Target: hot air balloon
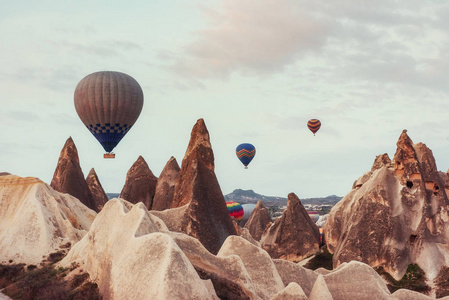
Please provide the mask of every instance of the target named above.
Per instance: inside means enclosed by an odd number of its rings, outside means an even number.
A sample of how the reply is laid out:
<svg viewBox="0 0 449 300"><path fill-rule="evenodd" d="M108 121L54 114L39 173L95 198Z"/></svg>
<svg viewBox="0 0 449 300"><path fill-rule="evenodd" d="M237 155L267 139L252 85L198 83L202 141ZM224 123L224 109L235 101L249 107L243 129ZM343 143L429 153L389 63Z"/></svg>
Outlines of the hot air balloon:
<svg viewBox="0 0 449 300"><path fill-rule="evenodd" d="M244 222L245 222L250 218L251 214L253 211L256 205L257 204L243 204L240 206L242 206L244 213L241 221Z"/></svg>
<svg viewBox="0 0 449 300"><path fill-rule="evenodd" d="M230 216L234 218L235 220L239 221L243 218L244 212L242 205L239 204L239 203L232 201L228 201L230 202L226 202L227 208Z"/></svg>
<svg viewBox="0 0 449 300"><path fill-rule="evenodd" d="M317 222L320 216L318 212L314 211L308 211L308 212L309 217L314 221L312 222Z"/></svg>
<svg viewBox="0 0 449 300"><path fill-rule="evenodd" d="M309 129L310 130L312 131L314 135L319 130L321 126L321 122L317 119L312 119L308 121L307 125Z"/></svg>
<svg viewBox="0 0 449 300"><path fill-rule="evenodd" d="M254 157L256 152L255 148L252 144L246 143L244 143L237 146L236 151L237 156L241 162L242 162L245 167L246 170L248 165L251 162Z"/></svg>
<svg viewBox="0 0 449 300"><path fill-rule="evenodd" d="M81 120L87 128L101 144L105 150L104 158L114 158L116 155L111 152L132 127L140 115L143 105L143 93L141 87L135 79L128 75L120 72L104 71L92 73L83 78L76 87L74 94L74 100L75 108Z"/></svg>

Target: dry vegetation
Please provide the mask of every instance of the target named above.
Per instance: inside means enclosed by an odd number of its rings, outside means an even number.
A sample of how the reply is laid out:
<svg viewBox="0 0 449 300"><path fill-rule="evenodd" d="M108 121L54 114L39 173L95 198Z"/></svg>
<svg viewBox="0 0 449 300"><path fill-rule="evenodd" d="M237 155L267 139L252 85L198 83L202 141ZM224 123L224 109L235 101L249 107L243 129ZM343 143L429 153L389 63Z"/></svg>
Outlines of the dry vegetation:
<svg viewBox="0 0 449 300"><path fill-rule="evenodd" d="M55 263L64 258L64 252L61 251L50 254L47 259L40 266L20 264L0 265L0 291L13 299L101 299L97 285L89 280L88 274L83 272L72 275L69 280L67 275L77 267L67 268L56 267Z"/></svg>

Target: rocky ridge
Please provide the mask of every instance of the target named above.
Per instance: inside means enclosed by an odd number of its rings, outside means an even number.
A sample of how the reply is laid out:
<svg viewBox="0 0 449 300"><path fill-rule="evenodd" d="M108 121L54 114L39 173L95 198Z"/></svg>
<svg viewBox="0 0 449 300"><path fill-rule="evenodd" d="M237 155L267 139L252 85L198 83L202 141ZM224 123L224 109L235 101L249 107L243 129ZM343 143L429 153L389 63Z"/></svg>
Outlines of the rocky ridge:
<svg viewBox="0 0 449 300"><path fill-rule="evenodd" d="M88 207L93 210L98 211L96 204L85 179L79 162L79 158L77 149L71 137L69 137L63 147L50 185L56 191L69 194L78 199Z"/></svg>
<svg viewBox="0 0 449 300"><path fill-rule="evenodd" d="M0 176L0 263L21 263L37 265L46 257L55 252L64 251L77 242L86 234L96 215L94 211L88 208L76 198L68 194L59 193L38 178L30 177L25 178L13 175Z"/></svg>
<svg viewBox="0 0 449 300"><path fill-rule="evenodd" d="M414 144L404 129L398 141L396 153L391 161L386 153L375 158L372 169L355 181L352 189L332 210L324 227L325 238L329 249L333 254L333 263L335 268L344 263L354 260L361 261L373 267L381 267L398 281L403 276L409 265L416 264L424 271L430 286L441 270L448 265L449 249L448 212L449 202L446 194L449 189L447 174L438 171L431 150L423 143Z"/></svg>
<svg viewBox="0 0 449 300"><path fill-rule="evenodd" d="M125 184L121 192L120 197L132 203L136 203L141 202L149 209L151 209L152 203L155 193L157 181L157 178L150 169L144 158L141 156L139 156L127 173Z"/></svg>

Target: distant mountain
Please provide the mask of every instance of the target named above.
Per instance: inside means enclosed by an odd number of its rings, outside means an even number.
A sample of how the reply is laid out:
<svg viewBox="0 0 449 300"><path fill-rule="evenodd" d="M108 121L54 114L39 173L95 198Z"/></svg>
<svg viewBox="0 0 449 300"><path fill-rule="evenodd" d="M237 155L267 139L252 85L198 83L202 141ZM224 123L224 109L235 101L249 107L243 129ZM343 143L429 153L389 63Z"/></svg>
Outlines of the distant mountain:
<svg viewBox="0 0 449 300"><path fill-rule="evenodd" d="M109 200L114 198L118 198L120 195L120 193L106 193L107 196Z"/></svg>
<svg viewBox="0 0 449 300"><path fill-rule="evenodd" d="M225 201L234 201L242 204L249 203L257 203L258 200L262 200L263 204L267 207L276 206L285 206L287 203L287 198L282 197L270 196L266 196L256 193L252 190L248 190L236 189L231 194L224 195ZM334 205L343 198L335 195L331 195L323 198L310 198L300 199L303 205L307 204L316 205Z"/></svg>

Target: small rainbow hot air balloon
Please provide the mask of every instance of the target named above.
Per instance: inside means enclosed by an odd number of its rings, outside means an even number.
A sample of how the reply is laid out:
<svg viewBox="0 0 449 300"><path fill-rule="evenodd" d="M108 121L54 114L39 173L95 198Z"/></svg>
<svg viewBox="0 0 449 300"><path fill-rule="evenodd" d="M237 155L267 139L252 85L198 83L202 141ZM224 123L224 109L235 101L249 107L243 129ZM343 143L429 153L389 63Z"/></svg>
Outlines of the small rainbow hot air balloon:
<svg viewBox="0 0 449 300"><path fill-rule="evenodd" d="M226 202L227 208L230 216L234 218L235 220L239 221L242 219L244 215L244 211L242 205L238 203L233 201L228 201L230 202Z"/></svg>
<svg viewBox="0 0 449 300"><path fill-rule="evenodd" d="M316 132L320 129L321 125L321 124L320 120L316 119L310 119L307 124L308 127L311 132L315 135Z"/></svg>
<svg viewBox="0 0 449 300"><path fill-rule="evenodd" d="M236 154L240 161L242 162L245 167L246 170L248 165L251 162L254 157L256 153L255 147L251 144L247 143L243 143L243 144L238 145L236 149Z"/></svg>

